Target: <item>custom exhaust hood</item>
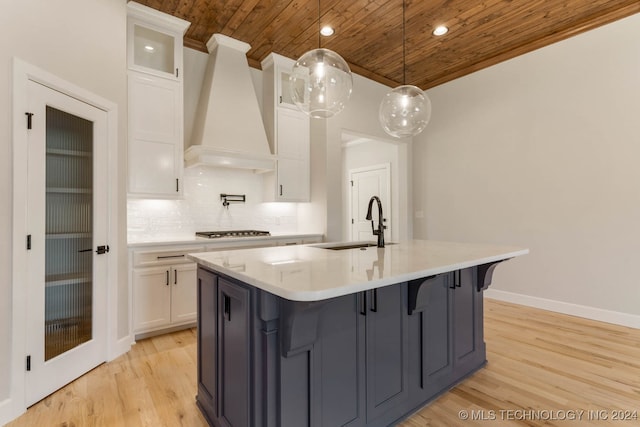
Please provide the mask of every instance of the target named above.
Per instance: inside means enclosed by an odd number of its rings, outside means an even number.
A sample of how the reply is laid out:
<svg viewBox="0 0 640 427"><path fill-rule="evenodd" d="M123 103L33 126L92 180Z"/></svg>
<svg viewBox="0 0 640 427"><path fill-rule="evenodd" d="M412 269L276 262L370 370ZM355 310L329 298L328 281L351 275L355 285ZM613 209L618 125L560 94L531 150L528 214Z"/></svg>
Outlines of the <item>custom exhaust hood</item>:
<svg viewBox="0 0 640 427"><path fill-rule="evenodd" d="M186 167L201 165L248 169L258 172L265 172L275 169L275 156L271 154L247 60L246 53L250 48L248 44L220 34L214 34L207 44L209 57L195 119L192 144L185 152L185 163Z"/></svg>

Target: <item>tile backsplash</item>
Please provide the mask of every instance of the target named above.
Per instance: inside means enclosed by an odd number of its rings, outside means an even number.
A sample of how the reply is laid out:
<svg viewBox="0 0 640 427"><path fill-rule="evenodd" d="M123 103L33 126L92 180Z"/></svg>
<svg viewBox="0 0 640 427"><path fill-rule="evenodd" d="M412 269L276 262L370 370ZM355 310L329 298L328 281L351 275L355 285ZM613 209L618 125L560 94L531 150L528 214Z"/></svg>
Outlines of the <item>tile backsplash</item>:
<svg viewBox="0 0 640 427"><path fill-rule="evenodd" d="M249 171L219 168L196 167L184 169L184 200L167 200L129 199L127 204L128 242L168 240L177 240L193 237L196 231L243 229L267 230L275 234L298 233L297 203L263 203L263 187L262 176ZM246 195L246 203L231 203L227 208L223 207L220 193Z"/></svg>

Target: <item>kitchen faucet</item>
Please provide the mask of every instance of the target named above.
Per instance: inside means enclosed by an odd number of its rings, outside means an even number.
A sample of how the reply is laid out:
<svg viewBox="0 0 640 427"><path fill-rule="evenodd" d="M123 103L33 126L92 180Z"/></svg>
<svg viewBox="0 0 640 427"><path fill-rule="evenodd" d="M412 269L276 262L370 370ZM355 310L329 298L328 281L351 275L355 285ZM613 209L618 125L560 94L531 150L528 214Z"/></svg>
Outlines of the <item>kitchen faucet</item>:
<svg viewBox="0 0 640 427"><path fill-rule="evenodd" d="M377 196L372 196L370 200L368 205L368 209L366 219L371 221L372 233L378 237L377 244L377 248L384 248L384 231L387 227L383 225L384 218L383 217L382 204L380 200ZM378 221L377 231L374 226L374 222L372 218L372 205L375 199L377 203L379 216Z"/></svg>

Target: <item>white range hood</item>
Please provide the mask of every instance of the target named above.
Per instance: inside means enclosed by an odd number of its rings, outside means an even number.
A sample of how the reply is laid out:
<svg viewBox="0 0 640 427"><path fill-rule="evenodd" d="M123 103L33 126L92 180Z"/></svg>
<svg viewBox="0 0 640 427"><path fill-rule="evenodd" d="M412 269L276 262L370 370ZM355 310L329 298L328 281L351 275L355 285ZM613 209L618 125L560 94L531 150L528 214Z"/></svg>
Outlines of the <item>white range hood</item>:
<svg viewBox="0 0 640 427"><path fill-rule="evenodd" d="M249 169L259 172L265 172L275 169L275 156L271 154L265 130L249 68L246 53L251 48L248 44L220 34L214 34L208 42L207 47L210 53L202 89L196 114L192 144L185 152L185 163L187 167L201 165Z"/></svg>

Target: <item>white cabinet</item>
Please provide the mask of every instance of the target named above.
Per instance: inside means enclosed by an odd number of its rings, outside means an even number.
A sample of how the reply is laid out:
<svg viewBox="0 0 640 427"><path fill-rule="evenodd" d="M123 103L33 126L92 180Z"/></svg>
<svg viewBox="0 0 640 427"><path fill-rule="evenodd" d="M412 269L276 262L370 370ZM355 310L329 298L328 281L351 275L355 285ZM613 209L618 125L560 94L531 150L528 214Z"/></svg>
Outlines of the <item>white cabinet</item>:
<svg viewBox="0 0 640 427"><path fill-rule="evenodd" d="M146 332L163 327L195 322L197 317L196 308L196 263L188 263L188 264L138 269L133 270L133 285L135 309L134 314L134 332L139 333Z"/></svg>
<svg viewBox="0 0 640 427"><path fill-rule="evenodd" d="M128 11L128 148L129 195L135 197L162 198L180 198L182 194L183 152L183 124L182 37L190 23L130 1L127 5Z"/></svg>
<svg viewBox="0 0 640 427"><path fill-rule="evenodd" d="M204 250L203 246L147 251L134 251L132 257L132 266L133 322L135 336L172 327L193 325L197 318L197 297L196 293L197 285L197 267L196 263L186 260L186 254Z"/></svg>
<svg viewBox="0 0 640 427"><path fill-rule="evenodd" d="M310 197L310 118L304 113L298 110L292 102L288 80L294 61L276 54L272 53L262 62L263 74L263 101L264 121L271 150L277 157L277 166L275 171L264 176L265 192L265 201L302 202L309 201Z"/></svg>
<svg viewBox="0 0 640 427"><path fill-rule="evenodd" d="M133 332L137 339L153 334L158 334L182 328L193 327L197 319L197 264L187 259L188 253L223 251L263 247L318 243L322 241L322 235L314 235L308 234L255 239L247 238L229 242L211 241L199 241L193 244L154 245L130 248L130 281L132 292L132 306Z"/></svg>
<svg viewBox="0 0 640 427"><path fill-rule="evenodd" d="M172 288L171 321L174 323L190 322L197 318L197 264L193 263L188 264L172 266L173 280Z"/></svg>
<svg viewBox="0 0 640 427"><path fill-rule="evenodd" d="M178 82L139 72L129 71L128 81L129 95L129 189L130 195L164 198L180 197L183 165L183 146L182 111L183 99L181 86Z"/></svg>
<svg viewBox="0 0 640 427"><path fill-rule="evenodd" d="M133 274L134 327L135 333L145 332L156 328L165 326L170 323L171 299L171 289L169 285L169 267L157 267L155 268L134 269Z"/></svg>
<svg viewBox="0 0 640 427"><path fill-rule="evenodd" d="M129 1L127 5L127 61L129 70L140 71L173 80L182 80L183 52L183 36L191 22L180 19L135 2Z"/></svg>

